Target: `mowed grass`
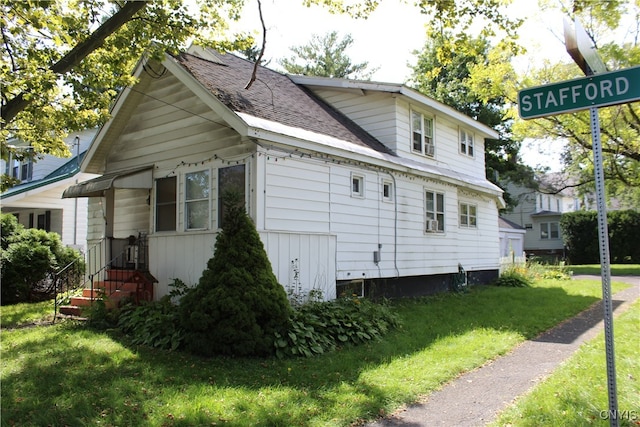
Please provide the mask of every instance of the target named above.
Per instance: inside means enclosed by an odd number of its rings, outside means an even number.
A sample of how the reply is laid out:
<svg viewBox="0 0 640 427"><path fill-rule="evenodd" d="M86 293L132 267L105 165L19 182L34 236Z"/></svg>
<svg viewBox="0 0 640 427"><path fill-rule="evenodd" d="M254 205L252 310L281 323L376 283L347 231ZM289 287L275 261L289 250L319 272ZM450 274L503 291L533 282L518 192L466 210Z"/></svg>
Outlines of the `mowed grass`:
<svg viewBox="0 0 640 427"><path fill-rule="evenodd" d="M605 344L604 333L600 333L598 337L585 344L547 379L539 385L530 393L517 400L516 404L507 409L492 426L511 426L515 427L534 426L610 426ZM640 426L640 359L639 355L640 319L640 301L636 301L629 310L614 320L614 347L616 375L616 391L618 403L619 426Z"/></svg>
<svg viewBox="0 0 640 427"><path fill-rule="evenodd" d="M393 307L402 319L403 329L387 334L381 341L358 347L348 347L319 357L285 360L271 359L197 358L184 353L160 351L132 345L116 331L94 331L69 322L19 329L3 329L1 338L2 425L39 426L45 425L180 426L221 425L246 426L346 426L386 414L440 387L443 383L508 351L524 340L530 338L585 309L601 297L601 282L592 280L553 281L548 279L528 288L475 287L467 294L449 294L419 299L394 301ZM613 282L613 292L626 286Z"/></svg>
<svg viewBox="0 0 640 427"><path fill-rule="evenodd" d="M640 276L640 264L614 264L610 266L610 271L612 276ZM601 275L601 264L594 264L592 265L568 265L564 268L569 271L572 271L574 275Z"/></svg>

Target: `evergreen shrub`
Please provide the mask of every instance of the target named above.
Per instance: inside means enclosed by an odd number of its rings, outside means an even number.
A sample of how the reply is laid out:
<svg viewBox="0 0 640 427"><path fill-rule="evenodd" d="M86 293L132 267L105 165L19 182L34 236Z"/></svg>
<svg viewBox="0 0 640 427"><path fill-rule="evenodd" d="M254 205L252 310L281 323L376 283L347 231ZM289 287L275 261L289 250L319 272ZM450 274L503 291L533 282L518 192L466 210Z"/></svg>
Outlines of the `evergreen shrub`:
<svg viewBox="0 0 640 427"><path fill-rule="evenodd" d="M274 333L286 330L291 310L284 288L278 282L254 225L244 209L242 201L238 194L228 193L223 196L225 211L223 227L216 240L214 256L210 259L197 285L180 300L180 322L185 332L184 339L185 348L190 352L207 356L216 354L246 356L261 356L274 354Z"/></svg>

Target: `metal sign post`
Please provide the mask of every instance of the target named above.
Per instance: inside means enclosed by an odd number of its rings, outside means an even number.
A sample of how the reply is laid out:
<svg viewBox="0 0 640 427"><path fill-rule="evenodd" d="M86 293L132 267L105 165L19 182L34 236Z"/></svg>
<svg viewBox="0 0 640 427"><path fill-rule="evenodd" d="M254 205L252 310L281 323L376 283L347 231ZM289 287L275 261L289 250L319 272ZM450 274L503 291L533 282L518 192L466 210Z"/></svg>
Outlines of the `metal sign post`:
<svg viewBox="0 0 640 427"><path fill-rule="evenodd" d="M610 274L610 258L604 182L604 176L598 107L632 102L640 99L640 67L636 67L609 73L590 42L586 32L576 19L576 33L572 32L565 20L565 42L568 52L588 77L523 90L518 93L518 107L521 118L528 119L547 116L581 110L589 109L592 138L598 225L600 258L604 315L604 321L609 409L608 415L611 427L619 427L615 362Z"/></svg>
<svg viewBox="0 0 640 427"><path fill-rule="evenodd" d="M610 261L607 215L606 209L602 152L600 137L600 128L598 111L597 107L590 107L590 113L594 166L598 225L601 272L604 318L605 345L610 426L618 427L618 411L616 377L614 344L611 288L610 279Z"/></svg>

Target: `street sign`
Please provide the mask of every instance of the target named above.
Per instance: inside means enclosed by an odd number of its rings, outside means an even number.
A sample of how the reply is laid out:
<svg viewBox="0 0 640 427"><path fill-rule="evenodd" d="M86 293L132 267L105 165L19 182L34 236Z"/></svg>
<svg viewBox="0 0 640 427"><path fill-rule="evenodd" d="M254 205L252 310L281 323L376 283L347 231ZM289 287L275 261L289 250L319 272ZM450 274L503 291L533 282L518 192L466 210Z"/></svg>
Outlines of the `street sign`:
<svg viewBox="0 0 640 427"><path fill-rule="evenodd" d="M640 66L629 68L551 84L524 89L518 92L518 106L520 117L524 119L529 119L588 109L592 107L601 107L633 102L640 100Z"/></svg>
<svg viewBox="0 0 640 427"><path fill-rule="evenodd" d="M580 23L576 17L575 22L575 30L571 28L571 24L566 17L564 20L564 31L566 50L586 75L602 73L607 72L607 68L600 57L590 37Z"/></svg>

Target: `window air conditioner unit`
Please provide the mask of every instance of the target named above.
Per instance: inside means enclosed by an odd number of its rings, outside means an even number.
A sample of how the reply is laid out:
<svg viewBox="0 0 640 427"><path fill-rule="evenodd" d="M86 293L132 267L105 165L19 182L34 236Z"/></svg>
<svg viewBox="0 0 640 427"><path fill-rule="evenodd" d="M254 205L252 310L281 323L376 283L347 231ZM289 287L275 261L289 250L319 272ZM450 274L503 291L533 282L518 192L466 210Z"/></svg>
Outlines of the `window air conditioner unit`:
<svg viewBox="0 0 640 427"><path fill-rule="evenodd" d="M438 230L438 220L434 220L430 219L431 220L427 220L426 225L426 231L429 232L437 232Z"/></svg>
<svg viewBox="0 0 640 427"><path fill-rule="evenodd" d="M425 155L430 156L434 156L434 144L430 143L426 143L428 144L425 144Z"/></svg>

